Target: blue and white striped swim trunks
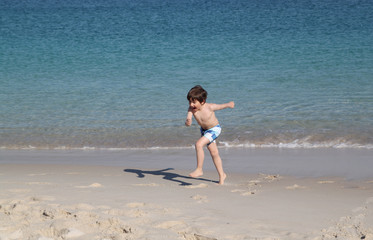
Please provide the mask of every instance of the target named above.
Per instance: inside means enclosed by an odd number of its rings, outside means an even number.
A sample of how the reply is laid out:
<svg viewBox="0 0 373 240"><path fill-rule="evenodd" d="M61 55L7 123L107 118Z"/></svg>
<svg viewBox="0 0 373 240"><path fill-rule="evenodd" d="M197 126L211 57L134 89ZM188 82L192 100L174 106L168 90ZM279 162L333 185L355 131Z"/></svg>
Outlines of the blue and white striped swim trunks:
<svg viewBox="0 0 373 240"><path fill-rule="evenodd" d="M208 145L215 141L215 139L217 139L221 132L221 127L219 124L209 129L205 130L201 127L200 129L201 133L201 136L203 136L207 138L210 142Z"/></svg>

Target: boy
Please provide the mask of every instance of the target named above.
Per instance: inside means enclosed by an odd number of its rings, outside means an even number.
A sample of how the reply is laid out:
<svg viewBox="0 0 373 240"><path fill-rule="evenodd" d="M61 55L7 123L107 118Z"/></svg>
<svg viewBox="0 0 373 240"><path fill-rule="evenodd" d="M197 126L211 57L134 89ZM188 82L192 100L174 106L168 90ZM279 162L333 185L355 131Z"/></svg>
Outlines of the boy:
<svg viewBox="0 0 373 240"><path fill-rule="evenodd" d="M206 103L207 93L199 84L191 89L188 93L187 98L189 102L189 107L185 124L187 126L191 126L192 122L192 115L201 127L201 133L202 137L197 141L195 145L197 160L197 169L188 175L195 178L203 175L204 152L203 148L206 144L214 163L219 175L219 184L223 185L226 175L223 170L222 161L220 157L215 139L219 136L221 132L221 128L217 119L214 112L220 110L227 108L234 108L234 102L232 101L224 104L220 104Z"/></svg>

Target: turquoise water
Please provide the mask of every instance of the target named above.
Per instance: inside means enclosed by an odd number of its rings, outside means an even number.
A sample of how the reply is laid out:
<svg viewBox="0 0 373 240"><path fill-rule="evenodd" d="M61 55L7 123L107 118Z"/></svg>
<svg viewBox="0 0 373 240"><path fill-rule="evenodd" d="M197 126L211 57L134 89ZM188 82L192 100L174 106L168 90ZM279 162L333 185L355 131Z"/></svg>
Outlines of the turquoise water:
<svg viewBox="0 0 373 240"><path fill-rule="evenodd" d="M195 84L201 84L209 93L208 102L222 103L233 100L237 107L216 112L224 131L219 138L221 146L263 147L334 147L373 148L373 24L373 2L369 0L308 1L266 0L216 0L212 1L178 0L67 1L37 0L20 1L2 0L0 7L0 148L127 148L190 147L199 136L198 126L185 127L184 122L188 105L186 94Z"/></svg>

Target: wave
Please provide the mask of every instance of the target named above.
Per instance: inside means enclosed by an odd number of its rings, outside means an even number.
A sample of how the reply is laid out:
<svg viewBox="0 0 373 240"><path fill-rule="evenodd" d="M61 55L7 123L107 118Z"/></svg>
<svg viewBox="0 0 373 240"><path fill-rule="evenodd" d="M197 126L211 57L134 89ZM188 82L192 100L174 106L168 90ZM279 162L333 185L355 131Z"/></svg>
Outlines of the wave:
<svg viewBox="0 0 373 240"><path fill-rule="evenodd" d="M270 148L293 149L313 149L322 148L345 149L373 149L373 144L366 144L356 143L351 141L347 141L343 138L326 141L309 141L309 138L302 139L297 139L293 141L285 142L265 142L243 141L245 142L234 140L236 141L218 141L219 148ZM127 147L118 147L96 146L56 146L44 145L40 146L26 145L11 145L0 146L0 149L5 150L77 150L92 151L96 150L113 151L136 150L151 150L186 149L191 149L195 147L192 143L191 145L171 146L166 145L158 146L149 146Z"/></svg>
<svg viewBox="0 0 373 240"><path fill-rule="evenodd" d="M344 149L348 148L357 149L373 149L373 144L363 144L347 141L343 139L337 139L329 141L325 141L313 142L307 141L307 139L299 139L289 142L252 142L248 141L243 143L223 141L220 142L221 145L227 148L237 147L248 148L273 148L296 149L306 149L325 148Z"/></svg>

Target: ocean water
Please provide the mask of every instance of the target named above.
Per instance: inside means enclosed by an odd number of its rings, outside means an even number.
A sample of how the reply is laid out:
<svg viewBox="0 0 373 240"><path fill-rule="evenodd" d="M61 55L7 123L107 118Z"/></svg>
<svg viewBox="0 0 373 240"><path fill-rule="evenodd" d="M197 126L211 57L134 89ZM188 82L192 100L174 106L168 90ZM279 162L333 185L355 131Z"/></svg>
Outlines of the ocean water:
<svg viewBox="0 0 373 240"><path fill-rule="evenodd" d="M188 103L186 95L190 88L198 83L209 92L207 102L222 103L233 100L237 107L216 112L223 129L219 142L219 146L311 148L324 147L373 149L373 1L367 0L179 0L93 0L86 1L70 0L1 0L0 8L0 149L68 149L72 148L99 149L158 148L191 147L199 137L199 129L195 121L192 127L184 127Z"/></svg>

